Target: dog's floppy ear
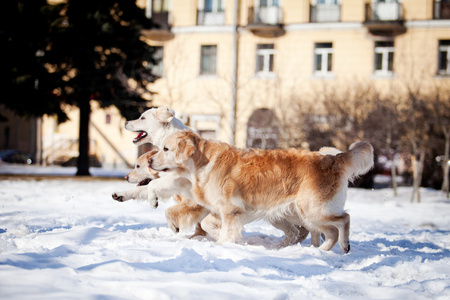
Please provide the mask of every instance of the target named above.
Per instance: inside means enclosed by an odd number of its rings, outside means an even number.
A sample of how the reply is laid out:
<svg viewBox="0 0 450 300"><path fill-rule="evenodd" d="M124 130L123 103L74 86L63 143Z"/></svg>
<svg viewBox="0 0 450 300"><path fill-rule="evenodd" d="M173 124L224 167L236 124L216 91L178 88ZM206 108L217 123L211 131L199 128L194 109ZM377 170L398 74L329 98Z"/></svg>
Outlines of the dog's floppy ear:
<svg viewBox="0 0 450 300"><path fill-rule="evenodd" d="M194 153L196 148L193 141L190 137L182 137L184 138L179 138L177 146L177 153L176 151L175 159L176 163L181 164L187 161Z"/></svg>
<svg viewBox="0 0 450 300"><path fill-rule="evenodd" d="M175 112L171 109L170 109L166 106L160 106L156 111L155 115L158 120L164 123L169 123L174 117Z"/></svg>

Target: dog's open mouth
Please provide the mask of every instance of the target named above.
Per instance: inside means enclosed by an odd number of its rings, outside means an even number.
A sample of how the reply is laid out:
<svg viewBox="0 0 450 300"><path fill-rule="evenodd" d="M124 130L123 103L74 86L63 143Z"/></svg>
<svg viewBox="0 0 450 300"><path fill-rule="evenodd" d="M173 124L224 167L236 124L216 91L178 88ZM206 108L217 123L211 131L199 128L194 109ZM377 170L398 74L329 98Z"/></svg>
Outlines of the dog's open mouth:
<svg viewBox="0 0 450 300"><path fill-rule="evenodd" d="M138 137L134 138L133 143L137 143L143 139L148 135L147 132L143 131L139 131L137 136Z"/></svg>
<svg viewBox="0 0 450 300"><path fill-rule="evenodd" d="M151 181L151 179L147 178L139 182L137 186L143 186L148 185Z"/></svg>

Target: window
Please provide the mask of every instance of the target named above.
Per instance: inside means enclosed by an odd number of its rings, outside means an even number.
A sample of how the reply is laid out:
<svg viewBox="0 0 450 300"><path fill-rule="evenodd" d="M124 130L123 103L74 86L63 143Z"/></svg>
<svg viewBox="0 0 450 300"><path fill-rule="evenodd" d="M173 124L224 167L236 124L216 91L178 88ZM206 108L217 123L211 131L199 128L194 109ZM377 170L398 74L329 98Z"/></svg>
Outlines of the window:
<svg viewBox="0 0 450 300"><path fill-rule="evenodd" d="M277 0L259 0L259 7L278 7L279 5L279 1Z"/></svg>
<svg viewBox="0 0 450 300"><path fill-rule="evenodd" d="M315 44L314 55L314 71L315 75L326 75L331 73L332 71L332 54L333 52L332 43L317 43Z"/></svg>
<svg viewBox="0 0 450 300"><path fill-rule="evenodd" d="M198 0L197 25L221 25L225 24L225 4L226 0Z"/></svg>
<svg viewBox="0 0 450 300"><path fill-rule="evenodd" d="M397 0L376 0L371 2L372 16L372 20L387 21L402 20L402 5L401 1Z"/></svg>
<svg viewBox="0 0 450 300"><path fill-rule="evenodd" d="M322 5L334 5L338 4L338 1L336 0L318 0L317 3L317 4Z"/></svg>
<svg viewBox="0 0 450 300"><path fill-rule="evenodd" d="M200 71L200 75L215 75L216 73L217 50L217 45L202 45L201 48L201 52Z"/></svg>
<svg viewBox="0 0 450 300"><path fill-rule="evenodd" d="M394 42L385 41L383 42L375 42L375 60L374 64L375 64L374 70L376 75L392 75L393 71L394 48Z"/></svg>
<svg viewBox="0 0 450 300"><path fill-rule="evenodd" d="M202 1L204 4L204 11L207 12L218 12L223 10L222 2L225 2L225 0L199 0Z"/></svg>
<svg viewBox="0 0 450 300"><path fill-rule="evenodd" d="M154 46L156 47L152 47L154 51L153 53L153 57L156 61L156 64L151 66L152 72L152 74L156 76L163 77L164 72L163 57L164 50L162 46Z"/></svg>
<svg viewBox="0 0 450 300"><path fill-rule="evenodd" d="M278 0L255 0L254 15L254 22L257 23L276 25L277 24L281 24L282 15L282 11Z"/></svg>
<svg viewBox="0 0 450 300"><path fill-rule="evenodd" d="M256 73L263 74L268 74L273 72L274 57L275 53L274 45L272 44L259 44L257 45L256 56Z"/></svg>
<svg viewBox="0 0 450 300"><path fill-rule="evenodd" d="M169 0L152 0L152 4L153 12L165 12L169 11Z"/></svg>
<svg viewBox="0 0 450 300"><path fill-rule="evenodd" d="M314 5L312 0L310 10L310 22L340 22L340 3L336 0L317 0Z"/></svg>
<svg viewBox="0 0 450 300"><path fill-rule="evenodd" d="M434 19L450 19L450 0L434 0L434 5L433 9L434 13Z"/></svg>
<svg viewBox="0 0 450 300"><path fill-rule="evenodd" d="M221 119L221 115L209 114L190 114L190 123L193 130L199 134L202 138L207 139L217 139L220 133Z"/></svg>
<svg viewBox="0 0 450 300"><path fill-rule="evenodd" d="M158 26L159 30L169 30L171 22L171 12L170 14L171 6L171 0L146 0L146 8L145 13L147 18L151 18L153 23Z"/></svg>
<svg viewBox="0 0 450 300"><path fill-rule="evenodd" d="M442 40L440 41L439 42L438 63L438 74L449 75L450 75L450 40Z"/></svg>

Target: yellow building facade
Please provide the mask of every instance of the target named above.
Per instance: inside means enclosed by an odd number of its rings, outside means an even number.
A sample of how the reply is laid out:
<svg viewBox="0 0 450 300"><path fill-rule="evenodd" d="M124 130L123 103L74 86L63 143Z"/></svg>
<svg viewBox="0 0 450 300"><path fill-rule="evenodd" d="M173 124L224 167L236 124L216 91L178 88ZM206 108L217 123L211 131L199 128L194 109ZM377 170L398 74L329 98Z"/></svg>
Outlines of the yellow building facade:
<svg viewBox="0 0 450 300"><path fill-rule="evenodd" d="M321 88L329 86L344 86L359 82L370 82L384 90L392 90L396 84L416 80L434 85L450 85L450 2L445 0L192 0L137 0L137 4L143 8L156 25L155 29L144 31L142 38L155 49L161 63L153 69L162 77L148 87L154 92L152 106L166 105L174 109L181 120L205 137L217 139L243 147L251 146L266 147L280 146L276 141L271 145L261 144L261 140L280 139L274 132L260 127L261 119L269 126L289 113L292 100L298 97L306 98L313 102ZM138 150L131 142L135 134L123 130L124 120L115 109L103 110L94 108L91 118L91 152L98 156L104 166L121 166L134 162L138 155ZM77 114L74 109L71 113L72 122L55 127L52 118L43 121L44 157L52 157L49 151L55 147L55 139L63 137L66 141L77 137Z"/></svg>
<svg viewBox="0 0 450 300"><path fill-rule="evenodd" d="M162 60L162 65L158 67L161 77L151 87L156 93L153 105L167 105L175 109L189 125L210 137L233 143L241 147L249 146L248 118L258 109L268 108L279 118L283 117L280 110L289 110L289 100L297 95L304 95L321 86L334 85L342 86L356 81L371 82L383 89L390 89L398 82L414 79L441 84L450 84L448 59L450 35L450 5L449 1L427 0L314 0L140 0L139 5L146 8L147 16L152 18L159 28L145 32L145 39L151 46L158 47Z"/></svg>

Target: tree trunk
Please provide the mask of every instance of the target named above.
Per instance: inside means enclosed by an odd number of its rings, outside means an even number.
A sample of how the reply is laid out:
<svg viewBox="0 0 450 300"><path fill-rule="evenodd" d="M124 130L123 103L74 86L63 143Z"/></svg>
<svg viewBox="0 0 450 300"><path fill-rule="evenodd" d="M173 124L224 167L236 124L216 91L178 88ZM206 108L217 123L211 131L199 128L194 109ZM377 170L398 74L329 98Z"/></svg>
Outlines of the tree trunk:
<svg viewBox="0 0 450 300"><path fill-rule="evenodd" d="M413 174L413 191L411 197L411 202L414 202L414 198L416 195L417 199L418 204L419 203L421 202L420 191L420 186L422 178L424 161L425 157L425 153L423 150L420 154L420 157L418 161L417 160L416 155L412 155Z"/></svg>
<svg viewBox="0 0 450 300"><path fill-rule="evenodd" d="M443 179L442 190L445 194L446 192L446 197L449 198L449 171L450 141L450 128L446 128L444 127L443 129L445 137L445 149L443 163Z"/></svg>
<svg viewBox="0 0 450 300"><path fill-rule="evenodd" d="M79 138L79 156L77 162L77 171L76 176L90 176L89 169L89 123L91 110L89 97L85 101L81 101L79 105L80 113Z"/></svg>
<svg viewBox="0 0 450 300"><path fill-rule="evenodd" d="M395 157L396 156L392 155L391 164L391 178L394 195L395 196L397 196L397 178L395 162Z"/></svg>
<svg viewBox="0 0 450 300"><path fill-rule="evenodd" d="M444 170L444 178L443 183L442 190L446 195L447 198L449 198L449 163L448 159L445 163Z"/></svg>

